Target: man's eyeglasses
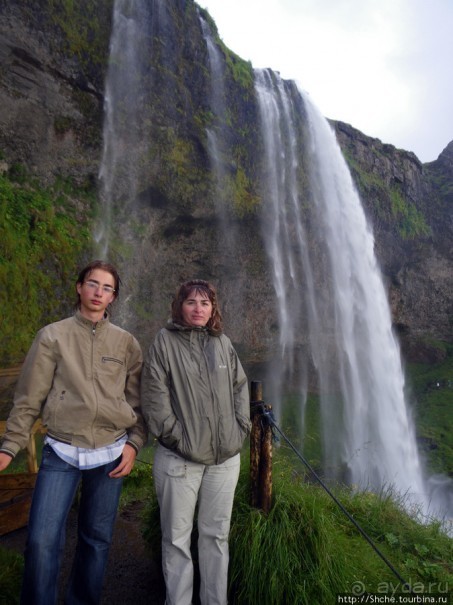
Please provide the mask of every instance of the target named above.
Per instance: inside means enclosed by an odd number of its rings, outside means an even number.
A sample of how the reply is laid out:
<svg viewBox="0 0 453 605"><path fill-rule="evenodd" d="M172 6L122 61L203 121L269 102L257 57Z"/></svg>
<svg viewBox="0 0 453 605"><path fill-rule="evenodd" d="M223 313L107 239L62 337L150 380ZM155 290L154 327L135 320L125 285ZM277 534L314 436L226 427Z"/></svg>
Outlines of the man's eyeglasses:
<svg viewBox="0 0 453 605"><path fill-rule="evenodd" d="M90 289L95 290L97 291L100 287L104 293L111 294L115 293L115 289L111 286L109 285L105 285L101 286L98 282L90 280L88 280L84 282L86 286Z"/></svg>

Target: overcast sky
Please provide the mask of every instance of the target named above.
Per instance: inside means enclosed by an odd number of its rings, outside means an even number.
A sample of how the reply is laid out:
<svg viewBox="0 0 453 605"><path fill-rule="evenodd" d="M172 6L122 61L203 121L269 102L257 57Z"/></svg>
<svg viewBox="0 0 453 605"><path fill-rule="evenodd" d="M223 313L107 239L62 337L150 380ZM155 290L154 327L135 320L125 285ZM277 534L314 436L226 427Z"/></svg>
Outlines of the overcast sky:
<svg viewBox="0 0 453 605"><path fill-rule="evenodd" d="M435 160L453 138L453 0L197 0L200 7L207 8L217 25L220 37L229 48L256 68L269 67L280 72L283 78L296 80L326 117L349 123L366 134L414 153L424 162Z"/></svg>

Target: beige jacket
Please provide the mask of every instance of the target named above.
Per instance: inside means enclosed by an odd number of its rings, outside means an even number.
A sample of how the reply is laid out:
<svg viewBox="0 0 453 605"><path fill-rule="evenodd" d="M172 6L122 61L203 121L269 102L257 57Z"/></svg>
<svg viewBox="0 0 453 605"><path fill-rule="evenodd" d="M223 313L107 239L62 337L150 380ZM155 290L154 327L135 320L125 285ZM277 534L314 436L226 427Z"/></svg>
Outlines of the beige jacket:
<svg viewBox="0 0 453 605"><path fill-rule="evenodd" d="M26 357L16 389L13 408L9 416L1 450L13 456L27 445L30 431L36 419L41 415L49 435L60 441L84 448L96 448L110 444L126 433L130 444L138 451L146 441L146 431L140 407L140 382L142 363L142 353L139 343L130 333L110 323L108 317L94 324L78 312L73 317L48 325L39 331Z"/></svg>

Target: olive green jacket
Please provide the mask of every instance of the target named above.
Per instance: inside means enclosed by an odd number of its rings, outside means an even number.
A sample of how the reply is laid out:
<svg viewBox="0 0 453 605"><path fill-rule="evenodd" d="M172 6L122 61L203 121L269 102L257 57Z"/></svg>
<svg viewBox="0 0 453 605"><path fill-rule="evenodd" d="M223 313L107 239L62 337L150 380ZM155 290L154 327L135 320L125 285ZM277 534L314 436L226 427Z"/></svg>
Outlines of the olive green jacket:
<svg viewBox="0 0 453 605"><path fill-rule="evenodd" d="M158 334L146 357L143 370L141 387L143 412L150 431L166 447L175 451L184 458L207 465L219 464L238 453L250 431L250 407L247 378L229 338L224 335L212 336L206 328L186 328L169 322Z"/></svg>
<svg viewBox="0 0 453 605"><path fill-rule="evenodd" d="M36 419L41 415L49 436L72 445L92 449L110 444L127 433L128 441L138 452L146 438L146 430L140 406L140 380L142 365L142 353L139 343L130 333L110 323L108 317L94 324L78 312L74 316L46 326L39 331L26 357L18 382L14 398L14 405L9 416L1 450L14 457L18 451L27 445L30 431Z"/></svg>

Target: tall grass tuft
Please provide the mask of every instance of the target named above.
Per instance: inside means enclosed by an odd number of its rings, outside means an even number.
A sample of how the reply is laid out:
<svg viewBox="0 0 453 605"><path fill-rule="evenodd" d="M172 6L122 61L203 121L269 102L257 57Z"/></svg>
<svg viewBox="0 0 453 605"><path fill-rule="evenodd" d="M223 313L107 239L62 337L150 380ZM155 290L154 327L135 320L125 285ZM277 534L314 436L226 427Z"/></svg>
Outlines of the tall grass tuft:
<svg viewBox="0 0 453 605"><path fill-rule="evenodd" d="M348 578L346 570L355 568L348 564L343 545L335 541L334 518L326 504L321 492L310 487L306 488L289 480L274 479L274 499L272 509L267 516L248 505L247 477L243 476L237 493L230 537L230 586L231 604L255 603L266 604L307 604L334 602L331 597L340 591L337 587L346 585Z"/></svg>
<svg viewBox="0 0 453 605"><path fill-rule="evenodd" d="M360 492L344 487L333 488L335 495L369 537L388 562L407 583L406 588L390 567L379 556L332 499L318 484L309 483L306 478L292 471L287 457L280 451L275 455L273 479L273 507L267 516L249 506L248 470L245 464L237 491L230 538L230 602L235 605L258 603L262 605L320 605L337 602L337 595L369 592L389 595L395 592L425 592L434 588L439 592L453 589L452 560L452 540L442 532L439 522L421 524L406 512L403 498L398 497L389 489L380 494Z"/></svg>
<svg viewBox="0 0 453 605"><path fill-rule="evenodd" d="M19 597L23 566L23 556L15 552L5 549L7 548L0 547L0 605L14 605L19 603Z"/></svg>

